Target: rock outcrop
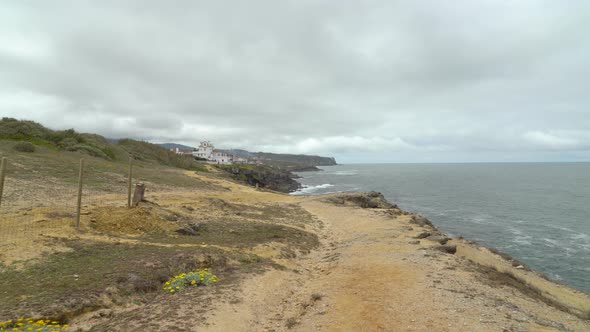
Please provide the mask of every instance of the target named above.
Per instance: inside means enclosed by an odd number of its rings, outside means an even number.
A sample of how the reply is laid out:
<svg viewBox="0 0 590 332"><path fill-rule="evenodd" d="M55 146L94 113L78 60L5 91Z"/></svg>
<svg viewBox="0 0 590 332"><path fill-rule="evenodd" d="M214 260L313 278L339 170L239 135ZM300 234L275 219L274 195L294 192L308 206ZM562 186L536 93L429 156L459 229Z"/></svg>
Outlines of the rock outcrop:
<svg viewBox="0 0 590 332"><path fill-rule="evenodd" d="M327 198L326 199L328 202L340 205L352 205L357 206L363 208L371 208L392 209L397 208L397 206L387 201L381 193L373 191L365 193L348 193L335 195Z"/></svg>
<svg viewBox="0 0 590 332"><path fill-rule="evenodd" d="M250 185L281 192L287 193L295 191L301 188L301 184L294 180L294 174L288 171L263 165L224 165L219 167L221 169L231 174L234 179L244 182Z"/></svg>

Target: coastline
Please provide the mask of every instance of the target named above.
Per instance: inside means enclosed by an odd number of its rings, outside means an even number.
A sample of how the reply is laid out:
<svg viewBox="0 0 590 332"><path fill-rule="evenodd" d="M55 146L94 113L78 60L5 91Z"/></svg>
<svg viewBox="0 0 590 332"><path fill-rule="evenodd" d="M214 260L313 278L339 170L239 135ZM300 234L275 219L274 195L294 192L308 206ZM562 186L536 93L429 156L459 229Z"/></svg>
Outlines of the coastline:
<svg viewBox="0 0 590 332"><path fill-rule="evenodd" d="M582 331L590 328L590 295L561 283L550 279L545 275L531 269L509 256L494 249L483 246L464 238L450 238L436 227L425 217L399 209L396 205L386 200L381 193L345 192L316 195L301 194L288 196L301 200L300 205L312 204L319 210L325 209L327 204L342 209L368 212L372 215L365 221L369 222L373 219L381 219L383 215L387 221L397 222L399 232L391 237L398 239L403 237L407 241L404 247L414 249L427 259L421 264L435 265L441 256L449 257L444 268L437 270L438 277L447 278L447 282L471 286L473 293L463 291L449 287L446 291L455 296L459 294L472 299L482 295L496 302L501 298L502 304L510 313L504 313L504 318L508 321L516 321L519 325L509 330L560 330L567 329L575 331ZM468 282L457 275L448 275L448 271L458 270L476 277ZM480 319L480 323L472 326L477 329L482 329L481 323L490 324L492 322ZM322 220L321 214L306 207L306 209ZM464 327L469 326L464 322L461 328L448 330L471 330ZM488 292L478 292L477 288L487 288ZM524 313L523 318L514 318L520 313ZM496 329L487 325L483 330ZM435 287L443 280L439 280L431 287ZM558 317L553 320L542 317ZM430 234L424 237L424 231ZM312 326L297 322L303 326ZM508 322L504 322L503 330ZM485 304L483 309L490 306ZM295 328L302 331L307 329ZM352 196L352 200L345 197ZM359 322L352 322L353 326ZM527 304L532 301L533 305Z"/></svg>
<svg viewBox="0 0 590 332"><path fill-rule="evenodd" d="M244 285L244 292L254 297L237 306L224 306L222 312L225 321L214 320L209 330L214 331L236 328L244 318L251 318L258 321L238 330L268 329L305 331L314 330L424 330L459 331L487 330L530 331L584 331L590 328L590 297L584 293L545 279L535 272L523 269L488 249L464 239L449 239L425 218L402 210L385 200L379 193L344 193L309 196L291 196L304 208L322 221L324 227L316 231L321 239L320 248L288 263L295 273L283 272L277 274L270 272L252 283L257 286ZM287 328L264 317L283 317L291 325ZM310 294L322 294L321 305L307 300ZM267 313L260 312L259 306L276 308ZM234 312L240 313L235 319L230 318Z"/></svg>
<svg viewBox="0 0 590 332"><path fill-rule="evenodd" d="M359 204L363 208L377 208L394 209L400 214L410 216L409 223L416 225L422 230L412 238L428 240L433 243L432 248L461 257L476 265L484 270L489 269L487 272L497 273L496 278L506 278L513 279L512 287L519 288L532 297L556 308L570 313L584 320L590 320L590 294L550 278L546 275L527 266L511 256L496 249L488 247L462 237L450 237L434 225L426 217L399 209L397 205L385 199L381 193L373 192L347 192L343 193L313 195L319 197L351 197L357 199L352 201L354 205L359 205L358 197L364 199L373 197L378 202L373 205ZM344 200L345 204L351 200ZM408 228L409 232L415 230ZM414 241L413 244L419 244Z"/></svg>
<svg viewBox="0 0 590 332"><path fill-rule="evenodd" d="M81 310L69 319L70 330L98 328L114 331L139 330L150 331L178 329L205 331L347 331L351 330L390 331L501 331L586 331L590 329L590 296L545 279L534 272L519 268L488 249L463 239L449 239L424 217L401 210L378 193L340 193L314 196L285 194L242 184L221 173L198 173L186 171L185 175L203 182L206 189L151 192L144 213L173 215L180 219L188 218L199 223L204 229L217 232L218 220L224 222L219 230L224 242L213 242L197 236L196 243L180 241L174 237L164 243L162 238L118 237L125 230L101 224L116 216L110 209L108 215L91 209L82 219L82 234L67 228L44 229L38 235L30 234L23 241L30 241L24 260L44 257L52 252L59 254L68 248L49 246L48 238L98 243L173 250L206 250L204 254L197 254L198 261L211 262L212 269L220 275L220 285L204 287L172 297L158 292L144 294L129 301L109 301L89 311ZM249 242L256 233L248 232L247 225L271 227L270 237L261 242ZM21 248L11 244L1 248L4 258L24 254ZM159 264L155 255L147 258L151 269ZM260 268L243 270L243 264L261 264ZM199 314L195 315L193 306L186 303L199 304ZM158 223L175 224L157 216ZM93 230L117 231L106 235ZM106 204L110 198L105 196L101 202ZM181 254L190 259L194 253ZM236 240L226 241L227 235Z"/></svg>
<svg viewBox="0 0 590 332"><path fill-rule="evenodd" d="M534 269L543 273L553 280L590 294L590 280L586 277L590 262L588 254L590 242L590 229L586 219L590 211L582 198L588 193L584 186L578 187L571 181L574 177L585 183L588 176L577 177L567 175L582 170L571 166L538 165L529 170L528 166L509 164L500 166L486 164L460 167L428 164L411 166L401 165L353 165L339 169L325 167L325 174L300 174L303 178L297 180L307 187L304 192L315 195L336 192L377 190L406 210L427 216L442 230L455 237L462 236L479 244L508 254L524 262ZM566 199L570 193L575 196Z"/></svg>

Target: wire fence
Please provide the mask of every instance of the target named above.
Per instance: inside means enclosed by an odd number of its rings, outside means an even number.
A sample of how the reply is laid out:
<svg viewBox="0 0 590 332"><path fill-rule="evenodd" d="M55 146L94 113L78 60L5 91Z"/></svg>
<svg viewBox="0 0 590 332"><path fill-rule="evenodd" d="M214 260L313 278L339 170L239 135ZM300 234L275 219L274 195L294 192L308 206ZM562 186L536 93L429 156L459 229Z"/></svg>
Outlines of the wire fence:
<svg viewBox="0 0 590 332"><path fill-rule="evenodd" d="M100 209L129 207L132 203L132 195L135 190L132 159L124 173L119 170L111 172L105 168L105 164L81 159L77 165L73 164L52 171L52 176L42 170L42 165L37 169L25 168L17 162L9 162L9 158L2 158L0 169L0 242L3 246L20 243L24 240L40 237L47 239L53 236L61 236L65 233L73 234L78 230L91 224L92 220L89 212Z"/></svg>

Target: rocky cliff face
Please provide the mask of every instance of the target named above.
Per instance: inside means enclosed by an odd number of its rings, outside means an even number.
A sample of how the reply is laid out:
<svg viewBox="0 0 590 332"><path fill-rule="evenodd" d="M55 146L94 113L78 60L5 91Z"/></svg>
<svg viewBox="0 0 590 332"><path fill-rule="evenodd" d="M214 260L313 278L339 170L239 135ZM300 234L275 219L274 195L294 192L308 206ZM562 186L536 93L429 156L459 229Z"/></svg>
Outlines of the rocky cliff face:
<svg viewBox="0 0 590 332"><path fill-rule="evenodd" d="M291 172L263 165L224 165L219 167L221 169L231 174L232 178L246 183L252 186L258 185L260 188L264 188L276 191L288 193L298 189L302 186L292 178L296 177Z"/></svg>

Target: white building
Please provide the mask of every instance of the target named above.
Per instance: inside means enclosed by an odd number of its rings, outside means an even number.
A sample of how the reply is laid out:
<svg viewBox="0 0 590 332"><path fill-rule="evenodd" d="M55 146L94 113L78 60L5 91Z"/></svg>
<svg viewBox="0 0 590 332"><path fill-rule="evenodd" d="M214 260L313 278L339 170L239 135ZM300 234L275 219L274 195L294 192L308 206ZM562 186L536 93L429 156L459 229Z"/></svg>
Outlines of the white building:
<svg viewBox="0 0 590 332"><path fill-rule="evenodd" d="M210 160L213 152L214 148L213 144L208 141L202 141L204 142L200 142L200 144L197 150L193 152L193 156L205 159Z"/></svg>
<svg viewBox="0 0 590 332"><path fill-rule="evenodd" d="M193 156L200 158L206 159L209 163L226 164L232 164L232 155L222 151L214 149L214 147L212 143L208 141L204 141L199 143L200 144L197 150L193 152Z"/></svg>

